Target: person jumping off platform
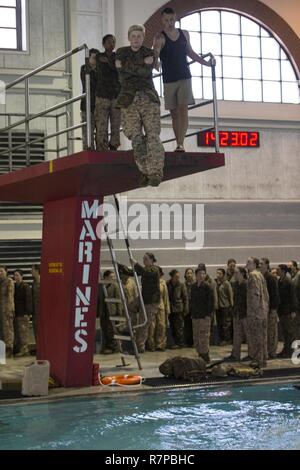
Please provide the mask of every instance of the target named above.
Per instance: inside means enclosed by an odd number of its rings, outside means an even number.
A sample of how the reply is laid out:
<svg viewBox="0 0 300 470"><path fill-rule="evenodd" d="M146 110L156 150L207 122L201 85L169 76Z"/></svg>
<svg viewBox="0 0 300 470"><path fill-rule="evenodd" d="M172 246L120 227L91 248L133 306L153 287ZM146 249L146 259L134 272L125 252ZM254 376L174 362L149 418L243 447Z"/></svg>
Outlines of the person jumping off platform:
<svg viewBox="0 0 300 470"><path fill-rule="evenodd" d="M155 52L152 50L143 46L145 31L143 25L134 25L129 28L128 35L130 46L118 49L116 55L116 66L119 72L121 87L121 91L117 100L118 105L121 107L122 125L125 136L132 141L133 151L136 163L142 175L140 183L140 187L151 186L158 186L162 180L163 176L164 162L164 148L160 139L161 126L160 111L160 101L153 82L152 75L155 59Z"/></svg>
<svg viewBox="0 0 300 470"><path fill-rule="evenodd" d="M176 151L180 152L184 152L184 141L188 127L188 106L195 103L192 90L191 74L187 60L187 55L194 61L206 66L212 66L212 60L206 61L191 48L189 32L175 28L176 20L176 12L167 6L161 13L164 30L156 35L154 39L153 48L161 60L164 88L165 107L171 114L173 127L177 143ZM157 62L157 70L159 70L158 61Z"/></svg>

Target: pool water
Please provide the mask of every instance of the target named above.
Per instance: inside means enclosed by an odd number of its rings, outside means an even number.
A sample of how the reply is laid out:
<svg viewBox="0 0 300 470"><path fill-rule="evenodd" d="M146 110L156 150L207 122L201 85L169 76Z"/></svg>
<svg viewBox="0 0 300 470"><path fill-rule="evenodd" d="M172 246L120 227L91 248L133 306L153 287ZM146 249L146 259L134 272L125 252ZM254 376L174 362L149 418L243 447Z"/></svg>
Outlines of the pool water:
<svg viewBox="0 0 300 470"><path fill-rule="evenodd" d="M50 449L121 450L189 450L212 449L300 449L300 391L295 389L290 385L279 384L241 387L205 389L187 389L178 391L120 396L111 398L100 397L94 398L67 399L63 401L30 405L0 406L0 450L27 449L46 450Z"/></svg>

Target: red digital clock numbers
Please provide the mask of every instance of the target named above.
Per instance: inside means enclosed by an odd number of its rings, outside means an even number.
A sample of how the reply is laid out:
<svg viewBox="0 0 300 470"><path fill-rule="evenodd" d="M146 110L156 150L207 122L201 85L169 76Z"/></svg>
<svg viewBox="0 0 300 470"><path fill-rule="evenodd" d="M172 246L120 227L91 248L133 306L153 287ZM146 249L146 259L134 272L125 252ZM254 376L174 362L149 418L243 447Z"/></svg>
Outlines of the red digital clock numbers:
<svg viewBox="0 0 300 470"><path fill-rule="evenodd" d="M219 139L220 147L249 147L256 148L260 147L260 139L259 132L253 131L219 131ZM198 147L214 147L216 138L215 136L215 132L211 131L201 131L198 135Z"/></svg>

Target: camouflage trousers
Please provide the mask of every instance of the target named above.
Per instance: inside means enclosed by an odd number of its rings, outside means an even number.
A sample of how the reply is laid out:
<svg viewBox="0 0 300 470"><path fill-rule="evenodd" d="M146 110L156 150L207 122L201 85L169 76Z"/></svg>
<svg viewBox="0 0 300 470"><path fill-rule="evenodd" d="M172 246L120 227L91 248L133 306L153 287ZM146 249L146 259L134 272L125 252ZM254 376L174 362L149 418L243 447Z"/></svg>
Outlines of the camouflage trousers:
<svg viewBox="0 0 300 470"><path fill-rule="evenodd" d="M278 324L279 320L277 312L273 311L269 313L268 320L267 345L268 343L268 354L272 356L276 355L277 351L278 343Z"/></svg>
<svg viewBox="0 0 300 470"><path fill-rule="evenodd" d="M282 352L288 354L292 355L292 350L291 346L294 340L299 339L300 341L300 337L297 337L296 330L296 319L292 319L291 314L287 315L284 315L280 317L280 325L282 333L283 339L283 348Z"/></svg>
<svg viewBox="0 0 300 470"><path fill-rule="evenodd" d="M155 349L166 349L166 319L165 310L159 308L154 314L151 322L149 326L147 344L148 349L152 350Z"/></svg>
<svg viewBox="0 0 300 470"><path fill-rule="evenodd" d="M95 114L91 113L91 146L92 150L95 150L95 131L96 127L94 115ZM86 127L83 127L82 130L82 136L83 146L83 150L87 150L87 144ZM86 122L86 113L85 111L81 111L81 123Z"/></svg>
<svg viewBox="0 0 300 470"><path fill-rule="evenodd" d="M261 318L253 316L247 317L248 329L248 353L250 357L262 367L265 366L267 359L268 355L267 348L267 318Z"/></svg>
<svg viewBox="0 0 300 470"><path fill-rule="evenodd" d="M12 314L4 314L0 312L1 317L0 320L0 340L4 342L6 346L6 350L10 349L12 353L14 345L14 315Z"/></svg>
<svg viewBox="0 0 300 470"><path fill-rule="evenodd" d="M219 338L220 342L226 342L230 343L232 339L232 312L230 308L221 308L216 311L216 315L218 331Z"/></svg>
<svg viewBox="0 0 300 470"><path fill-rule="evenodd" d="M209 353L210 330L211 324L211 317L207 317L199 319L192 319L193 325L193 334L194 346L196 350L199 355L204 355Z"/></svg>
<svg viewBox="0 0 300 470"><path fill-rule="evenodd" d="M146 176L154 175L163 176L164 162L164 148L160 139L161 125L160 110L160 106L152 101L146 93L140 91L136 93L133 103L128 107L122 109L122 125L125 136L132 141L132 145L135 161L140 172Z"/></svg>
<svg viewBox="0 0 300 470"><path fill-rule="evenodd" d="M139 351L144 351L147 339L148 339L150 326L153 322L153 317L156 317L158 313L159 308L159 304L147 304L149 305L145 305L145 308L147 316L147 324L143 327L139 328L135 330L136 334L136 341L137 347Z"/></svg>
<svg viewBox="0 0 300 470"><path fill-rule="evenodd" d="M184 344L184 316L183 312L178 312L174 313L169 314L169 320L170 326L174 340L176 345L181 346L185 345Z"/></svg>
<svg viewBox="0 0 300 470"><path fill-rule="evenodd" d="M24 353L28 353L29 351L28 347L29 339L29 316L25 315L21 317L15 317L14 321L15 337L15 347L17 351L17 352Z"/></svg>
<svg viewBox="0 0 300 470"><path fill-rule="evenodd" d="M111 100L99 97L96 97L96 105L94 114L96 126L96 151L105 151L109 150L109 144L114 147L118 148L120 145L120 136L121 114L121 110L116 107L116 100ZM111 134L109 139L108 133L109 127L109 121Z"/></svg>
<svg viewBox="0 0 300 470"><path fill-rule="evenodd" d="M234 315L233 320L233 346L231 355L237 360L239 361L241 356L241 346L245 338L246 338L247 344L248 342L249 333L248 328L248 323L247 318L244 318L240 319Z"/></svg>

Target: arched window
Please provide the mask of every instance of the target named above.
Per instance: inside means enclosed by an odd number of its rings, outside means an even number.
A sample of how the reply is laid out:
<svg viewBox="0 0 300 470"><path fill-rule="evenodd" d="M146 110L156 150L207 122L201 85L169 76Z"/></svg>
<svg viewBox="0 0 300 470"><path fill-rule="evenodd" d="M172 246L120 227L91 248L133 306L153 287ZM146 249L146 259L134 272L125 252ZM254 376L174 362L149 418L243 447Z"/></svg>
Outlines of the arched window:
<svg viewBox="0 0 300 470"><path fill-rule="evenodd" d="M12 50L21 51L26 50L26 25L25 4L25 0L0 0L0 50Z"/></svg>
<svg viewBox="0 0 300 470"><path fill-rule="evenodd" d="M243 15L225 10L206 10L183 17L177 23L177 27L189 31L192 48L198 53L212 52L217 60L217 91L219 100L249 101L260 102L293 103L299 104L299 93L297 79L292 64L283 48L267 29ZM196 99L212 99L211 74L211 69L196 63L191 65L191 69L194 95ZM157 88L160 93L162 89L161 79L155 79Z"/></svg>

